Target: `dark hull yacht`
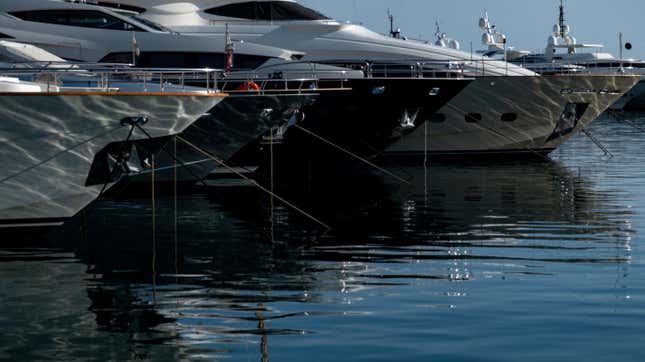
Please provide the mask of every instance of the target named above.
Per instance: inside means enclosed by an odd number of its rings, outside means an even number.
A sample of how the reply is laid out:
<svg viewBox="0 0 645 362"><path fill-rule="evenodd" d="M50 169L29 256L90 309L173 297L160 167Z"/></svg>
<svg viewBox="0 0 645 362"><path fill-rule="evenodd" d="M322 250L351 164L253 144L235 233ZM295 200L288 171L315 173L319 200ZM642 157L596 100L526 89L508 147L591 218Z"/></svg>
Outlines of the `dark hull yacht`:
<svg viewBox="0 0 645 362"><path fill-rule="evenodd" d="M301 146L312 145L312 138L320 137L361 157L370 158L379 154L389 146L406 135L414 131L465 88L473 80L464 78L447 79L435 78L366 78L348 80L345 85L351 88L351 92L336 94L322 94L312 105L303 108L307 115L300 124L305 130L289 131L287 135L287 144L293 142Z"/></svg>
<svg viewBox="0 0 645 362"><path fill-rule="evenodd" d="M260 172L267 171L277 165L280 171L297 172L309 166L311 162L319 162L330 167L333 161L344 159L371 159L383 153L387 147L421 127L435 112L446 104L471 83L473 79L463 78L404 78L366 77L346 80L338 84L338 90L318 94L314 101L300 109L296 122L286 129L285 135L264 137L235 155L232 161L241 166L260 164ZM272 150L269 145L277 145Z"/></svg>

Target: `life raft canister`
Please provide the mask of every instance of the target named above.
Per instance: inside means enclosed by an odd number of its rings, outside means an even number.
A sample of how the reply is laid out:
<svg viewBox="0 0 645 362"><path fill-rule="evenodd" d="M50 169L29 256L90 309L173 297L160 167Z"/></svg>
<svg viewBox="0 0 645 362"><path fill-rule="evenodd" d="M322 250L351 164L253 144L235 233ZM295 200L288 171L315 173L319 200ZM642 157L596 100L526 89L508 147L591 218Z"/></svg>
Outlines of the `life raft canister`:
<svg viewBox="0 0 645 362"><path fill-rule="evenodd" d="M238 88L238 90L243 91L259 91L260 89L259 85L256 83L252 81L251 81L241 84Z"/></svg>

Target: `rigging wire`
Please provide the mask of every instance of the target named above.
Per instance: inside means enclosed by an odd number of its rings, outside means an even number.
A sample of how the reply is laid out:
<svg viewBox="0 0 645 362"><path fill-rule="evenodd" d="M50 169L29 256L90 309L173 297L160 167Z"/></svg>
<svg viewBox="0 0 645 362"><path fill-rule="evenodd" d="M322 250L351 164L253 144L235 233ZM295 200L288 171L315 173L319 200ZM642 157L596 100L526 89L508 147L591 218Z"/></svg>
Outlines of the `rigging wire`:
<svg viewBox="0 0 645 362"><path fill-rule="evenodd" d="M210 158L239 177L251 183L264 192L274 197L283 203L326 229L331 230L329 226L312 215L299 208L293 204L272 192L268 189L249 177L244 175L240 172L227 164L216 156L192 143L189 141L178 135L177 139L190 146L205 156Z"/></svg>
<svg viewBox="0 0 645 362"><path fill-rule="evenodd" d="M336 149L341 151L382 172L406 184L410 184L410 181L404 179L364 158L363 158L340 146L326 139L299 125L295 124L291 127L294 127L323 142L331 146Z"/></svg>

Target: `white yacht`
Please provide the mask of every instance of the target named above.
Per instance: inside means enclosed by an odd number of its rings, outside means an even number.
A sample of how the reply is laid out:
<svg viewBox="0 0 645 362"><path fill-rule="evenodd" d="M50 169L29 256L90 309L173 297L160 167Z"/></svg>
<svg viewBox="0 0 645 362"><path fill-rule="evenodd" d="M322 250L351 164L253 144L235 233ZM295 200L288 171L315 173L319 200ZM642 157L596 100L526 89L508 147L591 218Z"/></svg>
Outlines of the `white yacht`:
<svg viewBox="0 0 645 362"><path fill-rule="evenodd" d="M570 27L565 21L564 3L560 2L558 23L553 27L553 32L549 37L543 54L511 48L506 48L504 43L505 35L497 31L491 23L487 13L480 21L479 26L485 32L481 41L487 48L483 53L490 56L504 57L505 51L508 61L542 74L582 73L598 75L629 74L645 77L645 60L623 58L623 46L622 35L620 39L621 54L618 58L611 54L602 51L605 46L601 44L579 43L573 35ZM627 109L645 109L645 79L634 87L609 108L614 110Z"/></svg>
<svg viewBox="0 0 645 362"><path fill-rule="evenodd" d="M0 109L3 125L0 129L0 162L3 166L0 172L0 228L30 227L59 225L85 207L123 175L135 173L150 167L151 156L167 141L167 137L181 132L225 97L217 93L121 91L112 87L86 88L67 88L52 82L60 70L31 72L33 82L22 80L29 75L28 70L5 69L0 71ZM90 76L86 71L82 76Z"/></svg>
<svg viewBox="0 0 645 362"><path fill-rule="evenodd" d="M307 61L334 63L398 62L407 61L430 63L437 62L453 62L454 66L464 68L465 74L479 77L431 118L428 127L421 127L387 149L394 153L466 154L471 153L548 153L586 126L637 82L633 77L613 76L573 76L539 77L534 72L512 64L453 49L449 49L422 42L384 36L358 25L338 22L291 0L259 1L239 0L152 0L144 2L131 0L105 0L94 3L137 14L137 18L144 18L184 34L197 34L224 37L227 26L234 38L260 44L292 49L303 53L301 59ZM574 108L577 112L573 120L566 121Z"/></svg>
<svg viewBox="0 0 645 362"><path fill-rule="evenodd" d="M104 79L102 75L83 68L35 68L34 62L15 64L18 54L43 55L55 62L55 57L27 45L0 41L0 94L0 116L4 122L0 130L0 162L3 166L0 172L0 229L59 225L85 207L123 175L137 173L151 166L151 158L171 136L181 132L224 98L224 94L211 92L123 90L107 84L97 87L67 87L58 80L73 74L87 78ZM119 76L129 74L123 69Z"/></svg>

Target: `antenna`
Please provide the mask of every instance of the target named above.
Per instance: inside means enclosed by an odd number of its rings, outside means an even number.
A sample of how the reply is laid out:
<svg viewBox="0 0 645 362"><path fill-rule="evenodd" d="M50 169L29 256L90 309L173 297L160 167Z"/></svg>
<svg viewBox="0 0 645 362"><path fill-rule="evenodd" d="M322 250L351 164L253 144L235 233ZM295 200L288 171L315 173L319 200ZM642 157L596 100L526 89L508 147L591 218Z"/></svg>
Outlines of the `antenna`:
<svg viewBox="0 0 645 362"><path fill-rule="evenodd" d="M390 36L394 38L400 39L401 37L401 33L400 29L397 28L396 30L394 27L394 17L390 11L390 9L389 8L387 12L390 26Z"/></svg>
<svg viewBox="0 0 645 362"><path fill-rule="evenodd" d="M560 0L559 15L560 37L564 37L565 35L565 21L564 4L564 0Z"/></svg>

